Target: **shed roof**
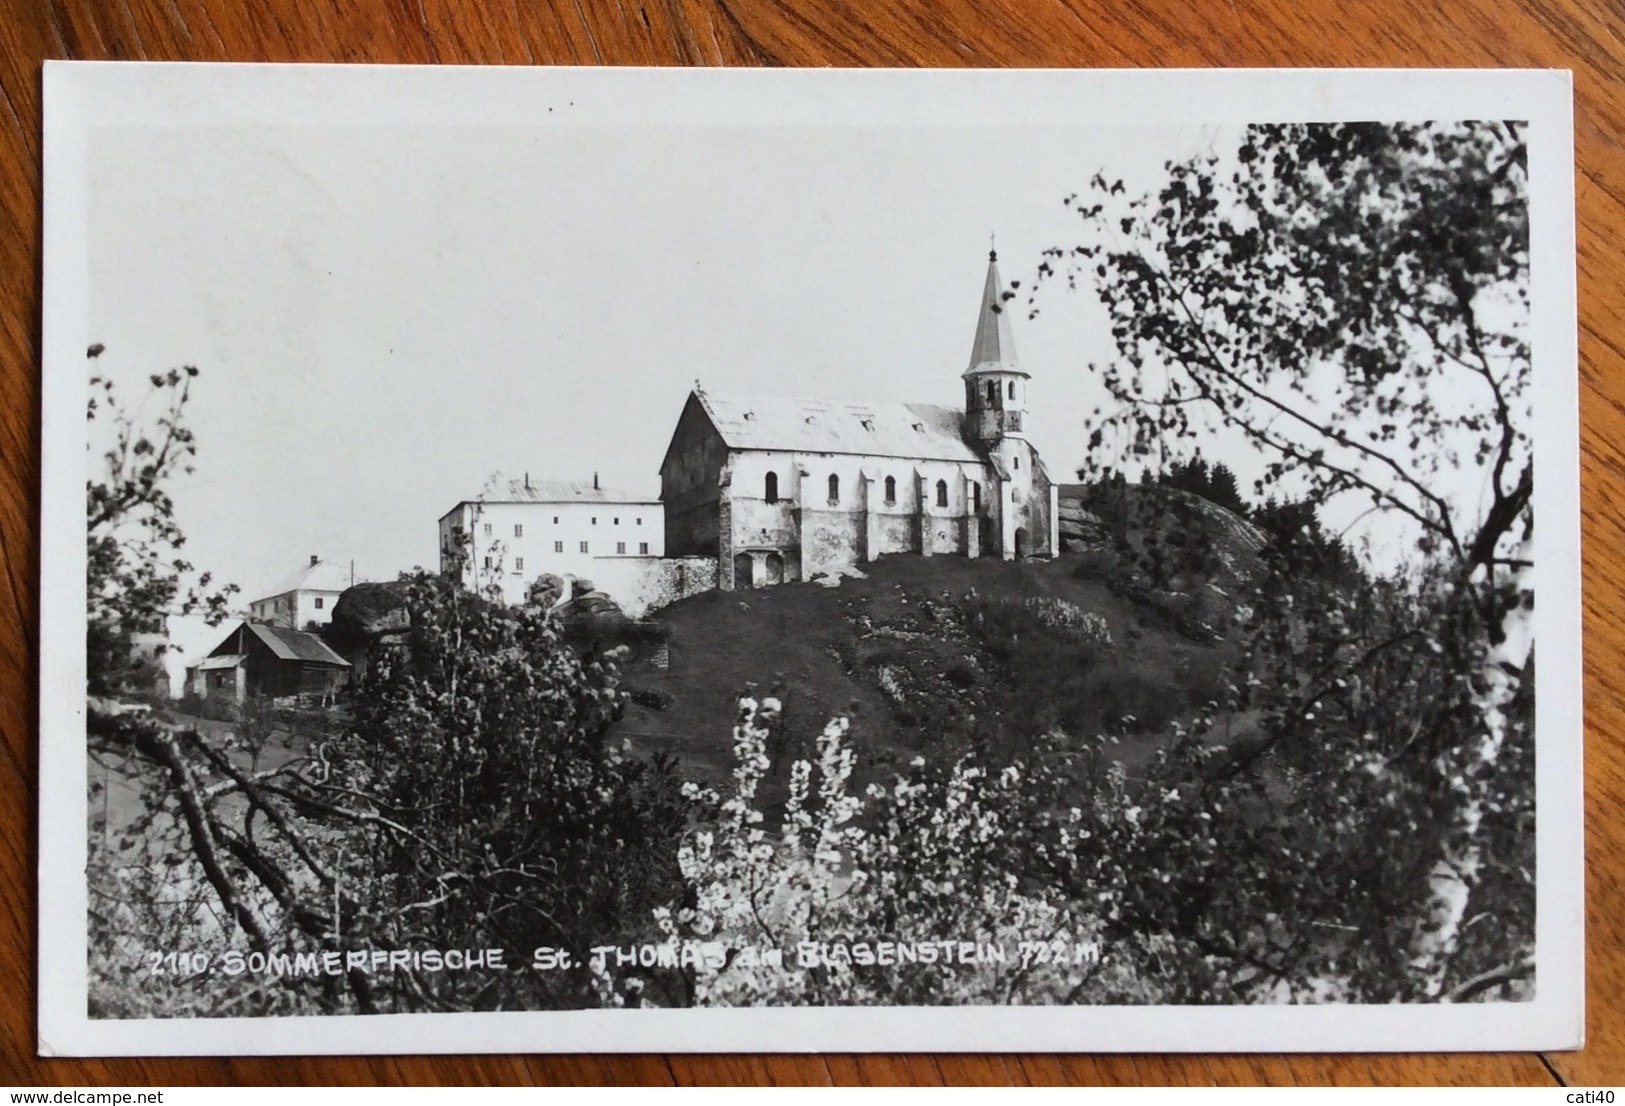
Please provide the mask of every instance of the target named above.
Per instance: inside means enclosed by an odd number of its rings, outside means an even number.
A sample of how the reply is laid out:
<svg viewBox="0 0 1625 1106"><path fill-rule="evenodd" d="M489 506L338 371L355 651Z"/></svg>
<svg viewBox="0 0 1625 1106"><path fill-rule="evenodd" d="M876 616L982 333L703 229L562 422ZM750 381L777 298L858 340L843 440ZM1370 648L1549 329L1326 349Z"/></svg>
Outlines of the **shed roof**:
<svg viewBox="0 0 1625 1106"><path fill-rule="evenodd" d="M315 634L269 625L249 622L244 624L245 628L259 638L279 659L306 661L350 668L349 662L335 652Z"/></svg>
<svg viewBox="0 0 1625 1106"><path fill-rule="evenodd" d="M694 394L726 445L733 449L862 455L982 463L985 458L963 438L963 412L954 407L901 403L873 403L759 395L719 394L701 391Z"/></svg>
<svg viewBox="0 0 1625 1106"><path fill-rule="evenodd" d="M193 669L204 671L235 668L243 663L245 656L241 654L219 654L205 657L192 666Z"/></svg>

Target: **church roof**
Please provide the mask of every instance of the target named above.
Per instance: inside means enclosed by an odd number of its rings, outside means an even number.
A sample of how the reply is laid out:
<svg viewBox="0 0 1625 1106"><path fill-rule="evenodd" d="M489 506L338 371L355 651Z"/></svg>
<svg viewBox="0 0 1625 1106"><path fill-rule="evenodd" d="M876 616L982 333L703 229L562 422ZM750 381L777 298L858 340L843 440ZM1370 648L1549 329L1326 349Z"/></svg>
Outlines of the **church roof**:
<svg viewBox="0 0 1625 1106"><path fill-rule="evenodd" d="M1004 286L998 271L995 252L990 251L988 268L971 356L964 376L993 371L1027 374L1021 368L1015 349L1010 321L1010 314L1002 297Z"/></svg>
<svg viewBox="0 0 1625 1106"><path fill-rule="evenodd" d="M720 394L701 391L694 393L726 445L731 449L860 455L982 463L986 459L962 437L962 413L958 408L923 404L854 402L765 395Z"/></svg>

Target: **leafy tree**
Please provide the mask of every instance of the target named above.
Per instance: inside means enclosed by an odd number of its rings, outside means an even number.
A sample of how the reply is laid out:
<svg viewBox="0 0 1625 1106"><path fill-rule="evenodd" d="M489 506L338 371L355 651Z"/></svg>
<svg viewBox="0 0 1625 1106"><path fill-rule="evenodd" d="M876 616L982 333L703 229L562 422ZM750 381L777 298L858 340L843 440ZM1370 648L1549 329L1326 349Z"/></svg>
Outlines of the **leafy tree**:
<svg viewBox="0 0 1625 1106"><path fill-rule="evenodd" d="M641 761L607 745L607 730L624 703L617 676L618 653L579 655L562 641L560 624L541 606L502 607L438 576L410 578L404 590L412 626L404 648L383 650L356 691L354 725L325 751L331 771L325 783L307 774L298 782L300 796L346 809L366 831L367 849L349 868L368 895L351 922L377 939L409 944L414 934L445 935L525 956L538 944L587 949L605 935L628 936L648 927L649 908L675 880L675 832L684 815L669 760ZM474 999L503 1008L582 1004L588 997L585 975L557 977L521 975ZM423 994L456 1004L455 989L424 981Z"/></svg>
<svg viewBox="0 0 1625 1106"><path fill-rule="evenodd" d="M183 416L198 369L189 366L150 376L148 393L133 406L126 403L111 377L92 374L86 412L93 451L100 431L101 465L87 482L86 650L88 795L92 818L88 840L89 956L92 1012L133 1016L167 1001L169 1014L195 1010L194 995L177 993L168 979L152 979L146 998L133 1000L127 981L148 948L181 948L172 938L214 923L205 889L215 857L188 860L183 841L194 812L165 785L185 774L162 727L134 700L150 690L151 675L137 647L141 636L163 634L168 616L202 610L214 625L225 619L234 584L209 593L210 574L192 575L194 567L179 554L184 542L168 489L175 478L191 472L197 444ZM116 810L110 800L115 779L139 800L134 811ZM105 352L99 343L86 352L93 362Z"/></svg>
<svg viewBox="0 0 1625 1106"><path fill-rule="evenodd" d="M94 432L99 418L107 430L100 471L87 481L87 673L91 695L115 695L133 690L140 665L135 646L136 635L163 633L166 616L204 610L215 625L224 619L235 584L206 595L212 576L207 572L188 583L193 566L179 555L186 539L176 521L168 486L176 476L191 473L197 447L191 430L184 424L183 411L198 370L189 366L150 376L149 392L132 410L123 402L111 377L91 376L87 416ZM94 362L105 350L100 344L89 347L88 356ZM144 418L142 413L156 407L157 415Z"/></svg>
<svg viewBox="0 0 1625 1106"><path fill-rule="evenodd" d="M1142 196L1100 176L1067 203L1082 217L1082 242L1047 252L1038 277L1090 280L1106 304L1118 357L1095 370L1117 406L1097 413L1093 444L1126 439L1134 456L1159 463L1222 431L1250 443L1267 461L1254 493L1275 499L1258 513L1276 554L1237 619L1245 656L1222 716L1248 722L1213 766L1190 762L1170 779L1159 849L1188 840L1188 816L1204 811L1238 846L1223 870L1197 862L1177 885L1186 907L1167 931L1246 933L1270 963L1340 982L1341 994L1408 999L1525 993L1533 941L1533 690L1525 570L1532 521L1527 175L1521 123L1253 125L1213 152L1166 165L1163 184ZM1416 538L1416 559L1385 580L1354 571L1309 507L1361 496L1370 510L1402 521Z"/></svg>
<svg viewBox="0 0 1625 1106"><path fill-rule="evenodd" d="M1156 456L1222 423L1271 458L1257 491L1322 501L1351 492L1415 525L1421 546L1472 568L1516 562L1530 503L1527 168L1522 123L1467 123L1258 125L1244 129L1234 147L1167 165L1164 185L1139 197L1097 175L1087 192L1066 201L1083 219L1079 245L1048 250L1038 277L1091 278L1107 306L1119 358L1092 368L1121 407L1096 413L1093 447L1119 432L1137 457ZM1489 505L1461 502L1447 487L1457 472L1482 469Z"/></svg>
<svg viewBox="0 0 1625 1106"><path fill-rule="evenodd" d="M183 418L191 372L179 371L153 381L166 402L153 433L119 409L104 381L90 413L116 411L108 477L89 486L92 560L90 741L93 810L115 776L137 809L107 814L91 836L91 1010L102 1017L532 1008L596 1003L595 985L586 970L550 974L523 970L535 945L585 945L602 935L652 932L652 908L676 882L675 844L683 810L668 760L641 761L606 743L607 727L619 710L618 652L577 654L542 607L492 605L449 579L418 573L400 583L411 625L404 646L382 646L343 712L307 712L251 701L231 726L214 726L118 703L120 642L152 621L176 595L185 566L167 555L181 541L166 486L196 452ZM422 962L330 972L287 969L326 954L454 950L503 949L508 970L445 971ZM154 968L141 954L153 948L211 950L212 973ZM221 972L226 950L268 958L283 970Z"/></svg>

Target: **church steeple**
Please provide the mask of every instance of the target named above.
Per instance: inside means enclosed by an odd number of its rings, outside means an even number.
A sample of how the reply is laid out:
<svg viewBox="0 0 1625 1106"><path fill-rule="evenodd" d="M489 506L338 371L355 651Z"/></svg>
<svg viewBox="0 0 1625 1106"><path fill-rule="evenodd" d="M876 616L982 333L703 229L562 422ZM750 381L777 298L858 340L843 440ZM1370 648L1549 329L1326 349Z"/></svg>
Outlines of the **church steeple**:
<svg viewBox="0 0 1625 1106"><path fill-rule="evenodd" d="M988 269L979 312L973 347L968 367L963 375L969 377L980 372L993 371L1021 372L1014 345L1009 314L1001 297L1004 287L998 270L996 250L990 249Z"/></svg>
<svg viewBox="0 0 1625 1106"><path fill-rule="evenodd" d="M1016 355L1009 312L1003 299L1004 285L998 270L996 250L990 250L988 267L969 364L963 375L966 391L966 429L969 437L989 447L1006 436L1023 436L1028 374L1021 367Z"/></svg>

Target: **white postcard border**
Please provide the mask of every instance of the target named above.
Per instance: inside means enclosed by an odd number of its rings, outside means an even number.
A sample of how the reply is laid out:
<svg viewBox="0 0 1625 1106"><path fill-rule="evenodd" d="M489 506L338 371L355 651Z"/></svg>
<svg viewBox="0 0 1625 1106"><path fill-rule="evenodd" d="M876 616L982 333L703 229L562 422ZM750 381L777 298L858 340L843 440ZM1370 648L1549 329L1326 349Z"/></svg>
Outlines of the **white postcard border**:
<svg viewBox="0 0 1625 1106"><path fill-rule="evenodd" d="M1578 413L1571 78L1561 71L808 71L148 65L52 62L46 66L40 653L39 1050L44 1055L142 1055L508 1052L835 1051L1372 1051L1557 1049L1579 1047L1583 1036L1583 832ZM1525 1003L1309 1007L779 1008L92 1021L86 1011L84 540L87 148L93 129L104 126L234 125L409 126L535 125L542 104L558 107L547 126L967 126L1289 121L1512 118L1529 120L1536 455L1536 634L1541 651L1537 714L1537 978L1535 999Z"/></svg>

